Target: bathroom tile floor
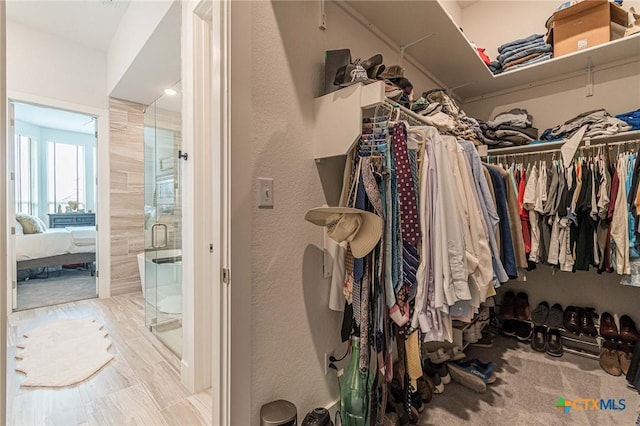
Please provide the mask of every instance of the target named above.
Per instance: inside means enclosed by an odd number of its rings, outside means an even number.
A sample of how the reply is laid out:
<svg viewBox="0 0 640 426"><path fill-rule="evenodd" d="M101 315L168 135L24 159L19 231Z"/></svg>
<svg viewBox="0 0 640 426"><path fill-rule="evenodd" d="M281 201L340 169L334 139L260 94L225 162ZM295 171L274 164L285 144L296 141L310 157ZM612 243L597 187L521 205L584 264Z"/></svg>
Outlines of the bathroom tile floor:
<svg viewBox="0 0 640 426"><path fill-rule="evenodd" d="M194 425L209 425L212 417L211 408L211 390L192 395L179 381L179 359L152 335L144 325L144 300L140 292L103 299L92 299L13 313L9 316L8 327L7 382L7 424L16 426L31 425ZM15 371L15 361L16 346L24 332L59 318L79 318L93 317L106 326L112 341L111 351L116 354L116 358L97 373L78 385L59 389L21 388L20 384L24 379L24 374Z"/></svg>

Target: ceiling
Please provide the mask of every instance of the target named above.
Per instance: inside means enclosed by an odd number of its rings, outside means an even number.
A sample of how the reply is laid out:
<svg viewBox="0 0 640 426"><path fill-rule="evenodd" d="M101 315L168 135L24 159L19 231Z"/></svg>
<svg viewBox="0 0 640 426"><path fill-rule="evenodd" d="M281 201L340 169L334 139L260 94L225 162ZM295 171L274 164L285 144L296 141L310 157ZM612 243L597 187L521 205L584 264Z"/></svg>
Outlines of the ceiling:
<svg viewBox="0 0 640 426"><path fill-rule="evenodd" d="M41 127L70 131L88 134L93 134L95 130L95 120L92 120L92 116L84 114L30 104L16 102L14 105L14 116L16 120L26 122Z"/></svg>
<svg viewBox="0 0 640 426"><path fill-rule="evenodd" d="M120 21L129 6L130 0L78 0L70 1L44 0L26 1L6 1L6 19L37 28L44 32L50 33L85 46L106 52L110 42L118 27Z"/></svg>
<svg viewBox="0 0 640 426"><path fill-rule="evenodd" d="M465 9L465 8L470 6L478 2L480 0L457 0L457 2L461 9Z"/></svg>

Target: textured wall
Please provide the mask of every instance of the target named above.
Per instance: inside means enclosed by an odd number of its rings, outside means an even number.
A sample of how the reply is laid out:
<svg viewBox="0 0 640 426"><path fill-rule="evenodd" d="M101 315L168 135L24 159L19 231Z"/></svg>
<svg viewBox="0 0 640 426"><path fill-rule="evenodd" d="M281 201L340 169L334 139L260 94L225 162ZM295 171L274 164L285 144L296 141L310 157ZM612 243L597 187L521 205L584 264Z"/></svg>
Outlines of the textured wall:
<svg viewBox="0 0 640 426"><path fill-rule="evenodd" d="M312 134L322 130L316 128L313 115L313 98L320 93L323 83L324 50L350 48L354 58L367 58L377 52L383 53L387 64L397 63L398 55L331 2L326 2L328 30L319 30L319 2L299 2L233 2L232 17L232 174L232 360L232 411L251 418L233 417L232 424L259 425L259 411L263 404L281 398L292 401L297 407L300 420L312 408L329 404L338 399L338 386L335 374L324 376L323 353L333 350L343 354L345 349L338 336L342 315L328 310L329 281L322 276L322 229L303 220L306 210L323 204L325 200L312 152ZM257 177L274 177L274 209L257 209ZM433 84L409 66L406 72L418 91L430 88ZM251 413L245 409L249 393ZM250 355L250 366L242 362Z"/></svg>
<svg viewBox="0 0 640 426"><path fill-rule="evenodd" d="M110 98L110 179L111 183L110 194L111 220L111 294L114 295L141 290L141 285L136 255L144 251L144 153L143 130L143 106L125 101Z"/></svg>

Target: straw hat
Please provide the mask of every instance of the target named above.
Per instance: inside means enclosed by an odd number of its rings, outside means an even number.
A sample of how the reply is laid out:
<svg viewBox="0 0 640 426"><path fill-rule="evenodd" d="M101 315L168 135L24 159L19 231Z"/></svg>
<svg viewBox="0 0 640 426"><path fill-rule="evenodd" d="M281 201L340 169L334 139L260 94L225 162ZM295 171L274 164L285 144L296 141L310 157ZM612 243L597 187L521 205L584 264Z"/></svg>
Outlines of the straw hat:
<svg viewBox="0 0 640 426"><path fill-rule="evenodd" d="M327 235L338 243L345 241L349 243L352 253L355 258L360 258L364 257L374 249L381 237L383 226L383 222L381 218L373 213L358 209L345 207L320 207L309 210L305 215L305 220L317 225L327 227Z"/></svg>

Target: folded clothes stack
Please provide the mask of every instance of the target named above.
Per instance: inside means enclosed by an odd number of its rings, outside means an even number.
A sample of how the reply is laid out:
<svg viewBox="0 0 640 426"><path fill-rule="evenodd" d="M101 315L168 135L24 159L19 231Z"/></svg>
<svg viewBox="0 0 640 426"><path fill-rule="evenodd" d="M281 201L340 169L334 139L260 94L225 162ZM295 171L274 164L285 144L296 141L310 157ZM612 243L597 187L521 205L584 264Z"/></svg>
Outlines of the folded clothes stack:
<svg viewBox="0 0 640 426"><path fill-rule="evenodd" d="M415 112L425 117L425 121L429 124L437 128L441 133L455 136L459 139L471 141L476 145L487 144L477 119L467 116L463 110L459 108L455 101L449 97L445 91L441 89L433 89L423 93L422 96L413 103L411 109Z"/></svg>
<svg viewBox="0 0 640 426"><path fill-rule="evenodd" d="M534 34L528 37L503 44L498 49L499 54L496 61L491 62L488 66L493 73L496 74L520 68L529 65L551 59L553 47L544 41L544 35Z"/></svg>
<svg viewBox="0 0 640 426"><path fill-rule="evenodd" d="M610 115L605 109L599 109L582 113L575 117L568 120L564 123L553 128L544 131L541 140L549 141L569 138L579 130L582 126L586 125L587 127L584 137L591 137L611 135L631 130L633 126L626 122Z"/></svg>
<svg viewBox="0 0 640 426"><path fill-rule="evenodd" d="M532 118L525 109L515 108L512 110L498 114L493 120L481 124L485 139L490 147L506 147L516 145L524 145L530 143L538 138L538 129L532 126Z"/></svg>
<svg viewBox="0 0 640 426"><path fill-rule="evenodd" d="M615 117L625 122L631 126L631 130L635 131L636 130L640 130L640 109L617 115Z"/></svg>

